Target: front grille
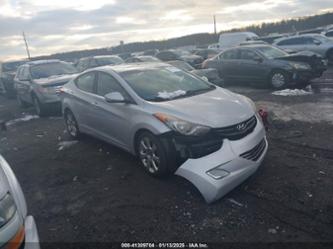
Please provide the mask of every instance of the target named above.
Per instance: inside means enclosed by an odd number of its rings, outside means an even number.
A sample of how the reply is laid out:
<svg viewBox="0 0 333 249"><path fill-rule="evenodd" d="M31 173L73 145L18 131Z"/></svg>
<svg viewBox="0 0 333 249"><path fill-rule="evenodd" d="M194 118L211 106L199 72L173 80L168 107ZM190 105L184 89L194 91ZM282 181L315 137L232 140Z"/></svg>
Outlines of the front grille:
<svg viewBox="0 0 333 249"><path fill-rule="evenodd" d="M220 128L218 128L214 129L214 132L223 139L226 138L230 140L237 140L243 138L249 134L255 129L257 122L256 116L254 116L249 119L245 121L231 126Z"/></svg>
<svg viewBox="0 0 333 249"><path fill-rule="evenodd" d="M266 142L264 138L260 143L250 150L241 154L240 153L240 157L242 157L248 160L257 161L259 159L266 147Z"/></svg>

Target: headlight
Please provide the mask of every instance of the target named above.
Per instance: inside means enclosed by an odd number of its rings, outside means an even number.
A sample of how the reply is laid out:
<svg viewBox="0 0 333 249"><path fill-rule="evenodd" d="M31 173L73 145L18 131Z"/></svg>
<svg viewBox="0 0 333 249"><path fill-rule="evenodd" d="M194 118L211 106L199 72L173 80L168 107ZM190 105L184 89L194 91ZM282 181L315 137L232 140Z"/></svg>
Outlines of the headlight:
<svg viewBox="0 0 333 249"><path fill-rule="evenodd" d="M16 207L15 202L11 195L8 192L0 201L0 227L1 227L8 223L10 220L14 215L16 211Z"/></svg>
<svg viewBox="0 0 333 249"><path fill-rule="evenodd" d="M209 132L210 131L210 127L196 124L186 121L177 118L172 116L161 113L157 113L153 115L171 129L183 135L190 136L198 136L203 135Z"/></svg>
<svg viewBox="0 0 333 249"><path fill-rule="evenodd" d="M291 63L291 64L295 69L302 70L307 70L311 69L310 65L303 63L305 64L301 63Z"/></svg>

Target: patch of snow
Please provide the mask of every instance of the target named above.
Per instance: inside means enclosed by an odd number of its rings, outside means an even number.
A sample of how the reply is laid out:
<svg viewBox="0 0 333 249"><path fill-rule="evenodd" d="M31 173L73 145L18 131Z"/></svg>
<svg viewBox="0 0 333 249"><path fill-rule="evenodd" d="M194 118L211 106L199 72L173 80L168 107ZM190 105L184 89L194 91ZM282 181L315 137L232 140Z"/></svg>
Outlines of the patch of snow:
<svg viewBox="0 0 333 249"><path fill-rule="evenodd" d="M75 140L71 141L63 141L58 143L58 150L60 151L64 149L68 148L76 144L77 143L79 142Z"/></svg>
<svg viewBox="0 0 333 249"><path fill-rule="evenodd" d="M286 96L300 96L313 94L313 92L311 91L306 91L302 89L283 89L285 90L276 91L272 92L273 95Z"/></svg>
<svg viewBox="0 0 333 249"><path fill-rule="evenodd" d="M277 233L277 230L274 228L269 228L268 231L268 233L275 234Z"/></svg>
<svg viewBox="0 0 333 249"><path fill-rule="evenodd" d="M333 124L333 103L332 99L327 98L323 98L320 102L306 102L293 104L287 103L289 104L283 104L266 101L260 101L256 102L259 109L263 109L268 111L270 117L274 120L279 120L287 122L293 120L304 122L313 123L328 122Z"/></svg>
<svg viewBox="0 0 333 249"><path fill-rule="evenodd" d="M237 205L237 206L241 207L245 206L243 204L231 198L230 198L227 200L233 204Z"/></svg>
<svg viewBox="0 0 333 249"><path fill-rule="evenodd" d="M6 124L8 126L10 126L20 122L26 122L34 119L38 119L40 117L37 115L25 115L24 117L15 119L13 120L7 121Z"/></svg>
<svg viewBox="0 0 333 249"><path fill-rule="evenodd" d="M165 99L169 99L173 98L183 95L187 94L186 93L186 91L180 90L176 90L178 91L170 92L165 91L161 92L158 92L158 97Z"/></svg>

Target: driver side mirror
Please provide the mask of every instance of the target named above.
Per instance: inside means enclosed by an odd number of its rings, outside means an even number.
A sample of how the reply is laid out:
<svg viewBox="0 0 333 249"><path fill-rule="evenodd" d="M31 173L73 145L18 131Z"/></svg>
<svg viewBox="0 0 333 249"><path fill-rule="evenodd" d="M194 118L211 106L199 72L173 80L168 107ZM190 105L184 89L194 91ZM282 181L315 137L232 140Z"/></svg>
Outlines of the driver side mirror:
<svg viewBox="0 0 333 249"><path fill-rule="evenodd" d="M104 97L106 101L106 102L111 103L126 103L128 102L120 92L113 92L106 94Z"/></svg>

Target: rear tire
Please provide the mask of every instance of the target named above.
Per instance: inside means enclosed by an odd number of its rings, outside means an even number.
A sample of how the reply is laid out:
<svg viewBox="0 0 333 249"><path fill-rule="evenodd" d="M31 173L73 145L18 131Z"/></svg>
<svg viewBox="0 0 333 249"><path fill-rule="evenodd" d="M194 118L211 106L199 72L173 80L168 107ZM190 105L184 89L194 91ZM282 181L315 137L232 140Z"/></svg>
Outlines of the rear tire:
<svg viewBox="0 0 333 249"><path fill-rule="evenodd" d="M168 165L168 161L167 150L163 144L158 137L147 131L143 131L138 137L136 141L136 146L135 144L137 154L139 158L141 164L145 171L150 175L156 177L162 177L167 175L170 171Z"/></svg>
<svg viewBox="0 0 333 249"><path fill-rule="evenodd" d="M74 115L71 111L67 109L65 112L64 117L65 121L66 129L68 133L71 137L71 138L75 139L79 139L81 135L78 124Z"/></svg>
<svg viewBox="0 0 333 249"><path fill-rule="evenodd" d="M288 77L286 73L284 71L280 70L275 70L270 74L269 81L270 86L274 89L278 90L286 87L288 83Z"/></svg>
<svg viewBox="0 0 333 249"><path fill-rule="evenodd" d="M47 116L48 115L48 111L46 106L41 103L37 96L33 95L32 100L33 100L33 104L36 112L38 116L43 117Z"/></svg>

